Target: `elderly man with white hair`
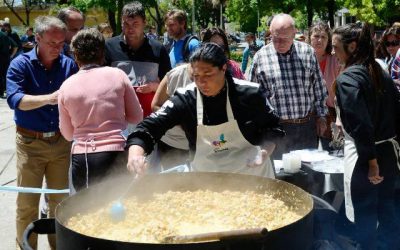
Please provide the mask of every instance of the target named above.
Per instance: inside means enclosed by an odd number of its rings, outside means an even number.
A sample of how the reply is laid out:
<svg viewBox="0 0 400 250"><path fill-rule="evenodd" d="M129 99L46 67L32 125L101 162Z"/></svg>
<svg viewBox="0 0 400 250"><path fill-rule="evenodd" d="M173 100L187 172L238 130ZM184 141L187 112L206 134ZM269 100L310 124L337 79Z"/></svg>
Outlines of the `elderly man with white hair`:
<svg viewBox="0 0 400 250"><path fill-rule="evenodd" d="M313 48L309 45L302 42L294 41L296 31L294 18L287 14L278 14L273 19L270 27L272 42L258 51L254 57L249 79L260 84L266 97L275 109L280 118L280 122L287 135L277 142L277 147L273 155L273 159L280 159L283 153L293 150L308 148L316 148L318 144L317 135L317 129L320 133L326 130L326 121L324 117L328 111L325 102L327 96L327 92Z"/></svg>

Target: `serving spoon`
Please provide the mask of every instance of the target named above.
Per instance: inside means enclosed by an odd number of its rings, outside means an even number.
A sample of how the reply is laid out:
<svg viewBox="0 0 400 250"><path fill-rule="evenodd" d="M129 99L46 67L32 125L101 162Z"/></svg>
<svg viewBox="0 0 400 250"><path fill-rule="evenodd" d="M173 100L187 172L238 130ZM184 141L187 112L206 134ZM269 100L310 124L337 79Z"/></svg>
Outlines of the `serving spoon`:
<svg viewBox="0 0 400 250"><path fill-rule="evenodd" d="M112 204L110 209L109 211L109 215L114 222L119 222L124 220L126 215L126 210L122 202L125 197L128 193L134 183L139 179L139 175L137 173L130 183L128 187L118 199Z"/></svg>
<svg viewBox="0 0 400 250"><path fill-rule="evenodd" d="M109 210L109 215L113 222L119 222L124 220L126 216L126 210L124 205L123 204L123 199L125 198L132 186L140 177L137 173L130 183L128 187L124 192L116 201L112 203L111 207ZM184 165L180 165L160 172L160 174L176 172L180 173L181 172L189 172L189 168L185 163ZM145 161L146 163L146 159L142 159Z"/></svg>
<svg viewBox="0 0 400 250"><path fill-rule="evenodd" d="M117 222L123 221L125 219L126 215L126 210L122 202L125 198L132 186L139 178L142 174L136 172L135 176L129 184L128 188L124 191L120 197L111 205L111 207L109 211L109 215L112 221ZM143 164L145 167L147 163L147 158L144 156L135 156L137 157L133 157L133 164Z"/></svg>

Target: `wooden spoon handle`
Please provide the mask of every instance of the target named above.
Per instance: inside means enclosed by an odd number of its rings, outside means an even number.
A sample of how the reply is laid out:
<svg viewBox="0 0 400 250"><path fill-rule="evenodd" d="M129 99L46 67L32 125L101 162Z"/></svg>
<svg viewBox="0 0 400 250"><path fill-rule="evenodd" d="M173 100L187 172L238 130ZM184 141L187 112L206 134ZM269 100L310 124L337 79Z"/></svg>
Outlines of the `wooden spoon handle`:
<svg viewBox="0 0 400 250"><path fill-rule="evenodd" d="M207 241L222 240L245 239L255 239L265 237L269 231L265 228L255 228L253 229L234 230L228 231L214 232L198 234L189 235L185 235L169 236L165 237L165 242L175 243L196 242Z"/></svg>

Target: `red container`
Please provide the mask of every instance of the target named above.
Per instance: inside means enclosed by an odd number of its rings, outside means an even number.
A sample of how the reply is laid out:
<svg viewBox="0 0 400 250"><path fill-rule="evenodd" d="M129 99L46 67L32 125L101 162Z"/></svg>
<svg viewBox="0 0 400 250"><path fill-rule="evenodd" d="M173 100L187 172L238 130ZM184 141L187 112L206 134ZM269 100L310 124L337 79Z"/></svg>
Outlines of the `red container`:
<svg viewBox="0 0 400 250"><path fill-rule="evenodd" d="M136 86L134 86L135 91L141 105L143 110L143 119L152 113L151 104L155 94L155 92L145 93L141 93L136 91L138 87Z"/></svg>

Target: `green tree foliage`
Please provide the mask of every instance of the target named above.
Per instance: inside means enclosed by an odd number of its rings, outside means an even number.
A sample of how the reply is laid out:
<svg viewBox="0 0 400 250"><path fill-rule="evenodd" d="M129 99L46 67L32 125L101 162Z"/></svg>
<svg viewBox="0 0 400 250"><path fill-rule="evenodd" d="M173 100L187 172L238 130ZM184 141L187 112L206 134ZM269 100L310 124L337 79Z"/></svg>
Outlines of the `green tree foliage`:
<svg viewBox="0 0 400 250"><path fill-rule="evenodd" d="M195 30L199 30L197 28L203 29L209 26L220 26L220 6L222 3L223 9L223 14L225 11L226 0L194 0L195 6L195 18L197 26ZM193 0L172 0L172 7L178 8L186 11L188 15L188 26L191 27L192 17L191 11L193 2Z"/></svg>
<svg viewBox="0 0 400 250"><path fill-rule="evenodd" d="M123 6L127 3L131 2L131 0L71 0L68 5L73 5L78 8L84 12L89 8L96 7L102 8L103 10L107 12L108 17L108 21L116 34L120 33L121 29L121 13ZM154 22L158 28L160 33L163 24L163 15L166 12L160 9L159 1L155 0L140 0L146 10L146 14L147 20L150 23Z"/></svg>
<svg viewBox="0 0 400 250"><path fill-rule="evenodd" d="M32 10L37 9L45 9L49 7L49 5L54 4L54 0L22 0L18 1L14 0L3 0L4 5L6 6L21 23L22 25L26 26L30 26L30 14ZM17 9L20 9L21 7L24 9L25 15L25 19L19 14L18 13Z"/></svg>
<svg viewBox="0 0 400 250"><path fill-rule="evenodd" d="M227 17L229 22L234 22L240 25L240 30L247 32L254 32L258 29L257 21L258 15L257 10L261 10L258 5L257 0L230 0L227 5L225 13ZM260 12L260 18L262 15Z"/></svg>
<svg viewBox="0 0 400 250"><path fill-rule="evenodd" d="M356 16L359 20L363 21L380 26L392 23L394 21L399 18L400 14L400 0L343 0L343 5L349 10L350 14Z"/></svg>
<svg viewBox="0 0 400 250"><path fill-rule="evenodd" d="M256 31L257 27L257 15L259 11L261 21L264 17L269 17L277 13L287 13L292 15L296 20L299 29L307 29L307 27L311 25L314 19L321 19L330 22L333 27L333 17L335 12L338 8L339 1L331 0L286 0L276 1L248 0L230 0L227 5L226 14L229 20L238 23L243 31ZM266 28L264 21L260 23L260 27Z"/></svg>

